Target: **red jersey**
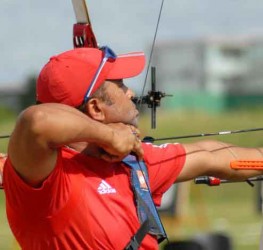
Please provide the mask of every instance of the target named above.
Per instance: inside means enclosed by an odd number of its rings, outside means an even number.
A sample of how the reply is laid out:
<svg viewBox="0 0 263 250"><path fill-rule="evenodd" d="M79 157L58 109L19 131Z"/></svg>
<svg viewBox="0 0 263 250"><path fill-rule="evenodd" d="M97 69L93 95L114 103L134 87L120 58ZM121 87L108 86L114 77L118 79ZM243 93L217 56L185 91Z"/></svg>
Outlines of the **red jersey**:
<svg viewBox="0 0 263 250"><path fill-rule="evenodd" d="M4 170L4 184L6 196L6 205L7 215L11 230L22 248L32 250L39 249L101 249L114 250L123 249L138 229L140 225L136 212L136 207L134 203L134 197L130 181L130 170L124 163L110 163L78 153L66 148L61 148L58 153L57 161L55 169L43 183L40 188L34 188L26 184L17 174L12 166L9 158L7 159ZM185 152L181 144L166 144L159 147L148 144L143 144L144 158L149 174L150 187L155 204L160 205L163 193L173 184L180 172L185 162ZM140 249L158 249L158 244L155 237L147 234L142 243Z"/></svg>

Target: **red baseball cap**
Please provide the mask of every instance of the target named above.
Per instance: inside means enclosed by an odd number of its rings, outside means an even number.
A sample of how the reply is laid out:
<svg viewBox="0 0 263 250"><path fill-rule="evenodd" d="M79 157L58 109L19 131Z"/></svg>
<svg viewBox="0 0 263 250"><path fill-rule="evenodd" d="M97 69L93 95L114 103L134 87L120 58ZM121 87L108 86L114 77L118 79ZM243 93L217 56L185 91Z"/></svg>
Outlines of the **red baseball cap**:
<svg viewBox="0 0 263 250"><path fill-rule="evenodd" d="M41 71L37 80L36 93L36 100L42 103L61 103L76 107L82 104L86 93L96 74L104 56L104 52L102 50L95 48L79 48L77 49L70 50L50 58L49 62L45 65ZM102 68L90 94L92 94L102 85L105 80L115 80L133 77L141 73L145 65L145 56L143 52L135 52L126 54L119 55L113 60L109 59Z"/></svg>

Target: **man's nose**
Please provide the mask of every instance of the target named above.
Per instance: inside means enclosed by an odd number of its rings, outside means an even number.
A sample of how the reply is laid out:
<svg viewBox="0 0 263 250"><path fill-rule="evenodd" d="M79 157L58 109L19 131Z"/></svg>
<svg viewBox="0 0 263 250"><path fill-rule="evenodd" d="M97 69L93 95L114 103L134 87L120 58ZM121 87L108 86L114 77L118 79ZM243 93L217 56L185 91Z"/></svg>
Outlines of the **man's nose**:
<svg viewBox="0 0 263 250"><path fill-rule="evenodd" d="M126 94L130 100L131 99L136 96L135 95L135 94L129 87L126 93Z"/></svg>

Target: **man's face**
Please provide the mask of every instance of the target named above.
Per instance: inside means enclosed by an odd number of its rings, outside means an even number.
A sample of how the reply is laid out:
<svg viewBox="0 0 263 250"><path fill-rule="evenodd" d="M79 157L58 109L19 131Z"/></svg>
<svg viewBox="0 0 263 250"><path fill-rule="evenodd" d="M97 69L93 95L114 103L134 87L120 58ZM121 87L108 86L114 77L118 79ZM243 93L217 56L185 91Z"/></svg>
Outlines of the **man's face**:
<svg viewBox="0 0 263 250"><path fill-rule="evenodd" d="M106 81L105 84L106 89L105 91L109 98L111 102L111 104L106 104L105 107L105 117L106 115L105 123L110 123L121 122L123 123L132 125L136 127L138 126L138 119L139 113L135 105L132 101L132 97L134 97L134 95L133 91L128 88L124 85L122 80L117 80L119 81Z"/></svg>

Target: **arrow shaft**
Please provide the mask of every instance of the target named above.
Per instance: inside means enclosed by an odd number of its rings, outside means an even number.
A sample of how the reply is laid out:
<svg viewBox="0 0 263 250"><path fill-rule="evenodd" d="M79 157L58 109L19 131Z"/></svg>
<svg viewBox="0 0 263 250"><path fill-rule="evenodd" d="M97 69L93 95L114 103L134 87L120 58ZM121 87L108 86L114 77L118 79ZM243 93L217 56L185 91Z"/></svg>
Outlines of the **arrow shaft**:
<svg viewBox="0 0 263 250"><path fill-rule="evenodd" d="M205 133L195 134L179 136L170 137L156 138L151 138L143 140L143 141L150 142L166 140L184 139L190 138L201 137L215 136L220 135L225 135L241 133L251 132L262 131L263 129L263 128L254 128L250 129L235 130L231 131L223 131L211 133Z"/></svg>
<svg viewBox="0 0 263 250"><path fill-rule="evenodd" d="M214 136L221 135L225 135L241 133L254 132L263 130L263 128L254 128L250 129L246 129L229 131L223 131L211 133L204 133L187 135L170 137L156 138L148 137L142 140L142 142L150 142L166 140L185 139L189 138L202 137ZM10 137L10 135L0 135L0 139L6 139Z"/></svg>

